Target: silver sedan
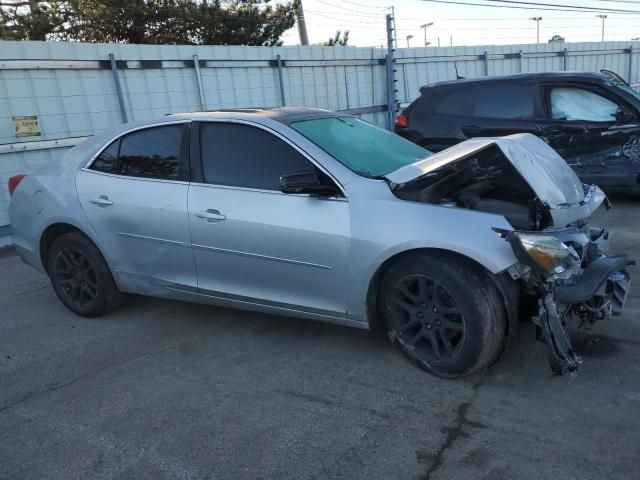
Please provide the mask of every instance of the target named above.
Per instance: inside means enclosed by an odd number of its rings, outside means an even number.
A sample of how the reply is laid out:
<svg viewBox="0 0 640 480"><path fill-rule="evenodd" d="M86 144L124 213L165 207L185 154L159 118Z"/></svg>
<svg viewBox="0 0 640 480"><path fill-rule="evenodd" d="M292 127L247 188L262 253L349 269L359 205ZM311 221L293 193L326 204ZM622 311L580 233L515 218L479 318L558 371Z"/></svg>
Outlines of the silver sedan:
<svg viewBox="0 0 640 480"><path fill-rule="evenodd" d="M120 126L90 138L32 174L9 179L11 221L16 249L25 262L48 274L58 298L76 314L95 318L121 305L126 292L263 311L386 331L395 345L419 367L446 378L468 374L490 366L516 335L522 299L533 299L538 308L530 314L546 341L553 372L574 371L579 364L565 329L569 318L583 322L605 319L621 312L630 280L625 268L630 261L625 255L607 255L607 230L589 227L585 220L607 199L596 186L583 185L556 152L532 135L470 140L435 154L360 119L327 111L304 109L226 111L172 115L156 120Z"/></svg>

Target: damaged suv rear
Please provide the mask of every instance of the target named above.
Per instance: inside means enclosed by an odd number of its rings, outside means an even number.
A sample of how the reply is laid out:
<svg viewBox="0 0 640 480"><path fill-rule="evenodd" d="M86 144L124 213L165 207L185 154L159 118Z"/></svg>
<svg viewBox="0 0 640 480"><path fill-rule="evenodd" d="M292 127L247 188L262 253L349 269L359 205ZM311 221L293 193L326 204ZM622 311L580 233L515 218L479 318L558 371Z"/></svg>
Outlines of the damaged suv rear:
<svg viewBox="0 0 640 480"><path fill-rule="evenodd" d="M604 193L596 185L584 185L561 157L541 140L531 134L519 134L506 137L472 139L399 169L386 176L395 195L401 199L503 215L514 229L494 228L495 233L509 243L518 262L508 269L508 276L519 284L521 291L510 294L512 303L522 296L537 300L537 310L532 319L548 349L550 367L554 373L575 372L581 362L571 345L567 329L570 320L580 327L621 313L631 283L626 267L634 262L623 254L611 256L608 252L609 233L605 228L589 226L589 217L603 204L610 209L610 204Z"/></svg>

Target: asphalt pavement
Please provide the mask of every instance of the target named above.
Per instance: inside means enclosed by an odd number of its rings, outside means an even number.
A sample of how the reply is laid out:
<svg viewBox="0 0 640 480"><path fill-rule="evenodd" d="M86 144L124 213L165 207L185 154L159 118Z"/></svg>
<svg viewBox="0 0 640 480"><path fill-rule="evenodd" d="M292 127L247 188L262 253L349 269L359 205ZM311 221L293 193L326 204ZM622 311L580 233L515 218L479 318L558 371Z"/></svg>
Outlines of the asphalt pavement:
<svg viewBox="0 0 640 480"><path fill-rule="evenodd" d="M89 320L73 315L57 300L47 279L9 253L0 254L0 479L18 479L364 479L637 479L640 454L640 279L636 277L624 315L575 335L575 346L585 361L576 378L550 376L544 345L534 341L532 325L523 325L520 341L487 374L457 381L437 379L411 366L380 334L308 321L142 297L131 297L124 307L107 317ZM640 203L619 200L609 212L600 212L594 222L611 226L613 251L629 253L640 261Z"/></svg>

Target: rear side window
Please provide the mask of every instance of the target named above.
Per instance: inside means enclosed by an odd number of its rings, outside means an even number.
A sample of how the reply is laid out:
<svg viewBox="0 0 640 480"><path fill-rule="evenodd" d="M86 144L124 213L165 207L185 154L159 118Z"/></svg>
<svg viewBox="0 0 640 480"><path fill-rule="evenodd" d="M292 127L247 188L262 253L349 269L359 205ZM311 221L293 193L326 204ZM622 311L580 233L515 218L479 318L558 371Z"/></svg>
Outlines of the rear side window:
<svg viewBox="0 0 640 480"><path fill-rule="evenodd" d="M118 160L118 155L120 140L118 139L111 143L96 159L90 169L106 173L119 173Z"/></svg>
<svg viewBox="0 0 640 480"><path fill-rule="evenodd" d="M429 97L429 101L432 105L431 111L435 113L447 115L464 115L467 113L469 101L471 96L471 89L465 89L463 90L451 90L440 94L437 92L433 92Z"/></svg>
<svg viewBox="0 0 640 480"><path fill-rule="evenodd" d="M533 119L534 113L534 90L532 85L519 85L497 84L499 85L481 86L476 88L474 94L474 116L484 118L516 119L527 120Z"/></svg>
<svg viewBox="0 0 640 480"><path fill-rule="evenodd" d="M279 138L263 129L241 124L213 123L201 123L200 132L201 154L204 179L206 183L269 190L280 190L279 181L281 176L296 173L315 171L316 167L295 149Z"/></svg>
<svg viewBox="0 0 640 480"><path fill-rule="evenodd" d="M175 180L184 179L180 166L180 161L184 129L183 125L166 125L168 126L154 127L137 131L124 136L111 144L96 159L90 168L97 171L133 177Z"/></svg>

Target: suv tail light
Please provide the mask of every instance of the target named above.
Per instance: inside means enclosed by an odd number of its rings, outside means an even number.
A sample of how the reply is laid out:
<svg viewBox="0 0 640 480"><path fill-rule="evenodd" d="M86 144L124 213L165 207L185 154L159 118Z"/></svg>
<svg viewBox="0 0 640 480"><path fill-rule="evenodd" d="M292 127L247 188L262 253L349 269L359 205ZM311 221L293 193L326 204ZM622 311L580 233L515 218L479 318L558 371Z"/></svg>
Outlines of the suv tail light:
<svg viewBox="0 0 640 480"><path fill-rule="evenodd" d="M406 115L401 114L396 117L395 126L399 128L407 128L408 126L408 119Z"/></svg>
<svg viewBox="0 0 640 480"><path fill-rule="evenodd" d="M12 195L19 184L26 176L27 175L21 174L19 175L13 176L9 178L8 182L8 186L9 194Z"/></svg>

